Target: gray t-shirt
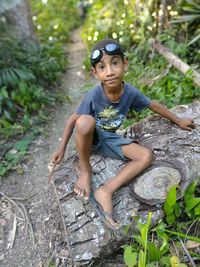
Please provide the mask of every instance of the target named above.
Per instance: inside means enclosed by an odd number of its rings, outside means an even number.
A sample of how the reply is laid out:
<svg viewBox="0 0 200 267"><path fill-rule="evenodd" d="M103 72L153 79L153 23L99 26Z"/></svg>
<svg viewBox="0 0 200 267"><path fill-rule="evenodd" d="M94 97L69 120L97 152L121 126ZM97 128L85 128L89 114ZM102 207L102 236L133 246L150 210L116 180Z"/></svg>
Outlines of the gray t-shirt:
<svg viewBox="0 0 200 267"><path fill-rule="evenodd" d="M102 85L97 86L88 92L79 106L76 111L76 113L81 115L85 114L92 115L96 120L96 125L102 129L109 131L114 131L118 129L123 122L127 115L127 114L131 108L138 112L149 106L151 100L142 93L137 89L128 83L124 83L124 91L118 102L114 103L109 100L105 94Z"/></svg>

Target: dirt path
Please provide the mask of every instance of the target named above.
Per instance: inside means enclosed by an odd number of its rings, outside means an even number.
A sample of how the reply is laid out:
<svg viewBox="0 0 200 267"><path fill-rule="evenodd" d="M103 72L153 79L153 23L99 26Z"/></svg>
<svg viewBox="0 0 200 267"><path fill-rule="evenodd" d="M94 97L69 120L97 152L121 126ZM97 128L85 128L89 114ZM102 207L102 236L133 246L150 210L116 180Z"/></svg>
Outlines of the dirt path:
<svg viewBox="0 0 200 267"><path fill-rule="evenodd" d="M1 191L16 202L11 204L11 200L4 197L0 198L0 267L35 267L46 266L46 262L51 258L55 257L60 267L67 257L67 251L65 247L62 248L62 222L60 219L58 207L53 189L48 183L48 172L47 167L50 156L58 145L63 130L64 124L69 114L73 112L75 107L80 100L82 94L80 89L85 82L85 78L81 62L85 55L85 50L80 38L79 30L73 32L72 41L69 45L67 50L69 54L70 63L66 72L63 78L62 87L63 91L72 97L73 104L67 103L61 106L58 106L53 115L53 120L46 128L46 133L38 137L32 144L29 151L30 159L23 163L24 174L20 175L14 172L1 182ZM74 150L74 143L70 142L68 150L71 154ZM18 208L14 208L14 204L18 204Z"/></svg>

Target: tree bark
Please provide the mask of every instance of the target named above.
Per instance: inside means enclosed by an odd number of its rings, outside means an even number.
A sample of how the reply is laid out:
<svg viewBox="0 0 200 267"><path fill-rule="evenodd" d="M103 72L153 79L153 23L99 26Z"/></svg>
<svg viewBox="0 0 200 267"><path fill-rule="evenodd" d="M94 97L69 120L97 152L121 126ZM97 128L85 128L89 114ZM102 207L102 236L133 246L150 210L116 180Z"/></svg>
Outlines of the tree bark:
<svg viewBox="0 0 200 267"><path fill-rule="evenodd" d="M137 213L141 218L142 222L146 220L149 210L153 211L152 225L154 225L159 219L163 217L162 205L171 186L177 183L183 191L191 181L200 177L200 101L189 105L179 106L172 111L181 117L193 117L196 127L192 132L181 129L167 120L157 115L147 118L126 130L125 135L131 138L137 138L141 144L152 149L154 156L154 160L151 166L142 173L131 182L116 192L113 199L115 218L123 225L131 224L134 232L136 229L136 222L131 219L133 213ZM55 171L53 178L55 182L57 192L59 196L64 218L69 235L69 241L71 249L71 256L74 262L74 266L82 266L100 257L105 257L120 248L121 244L126 243L127 239L122 230L114 232L106 227L95 213L89 203L76 197L73 192L74 185L78 176L78 159L77 155L73 155L62 163L59 168ZM91 156L91 163L93 172L92 177L92 188L94 190L103 184L107 180L114 176L119 169L125 164L121 161L97 155Z"/></svg>
<svg viewBox="0 0 200 267"><path fill-rule="evenodd" d="M32 42L37 43L38 43L38 41L34 32L34 28L32 20L31 12L30 7L28 0L21 0L20 3L10 9L6 12L5 13L8 23L10 26L10 34L14 36L24 44L27 45Z"/></svg>
<svg viewBox="0 0 200 267"><path fill-rule="evenodd" d="M167 25L167 0L162 0L161 3L162 7L161 9L162 13L159 17L159 22L158 33L161 34L163 33L163 28L164 30L166 23Z"/></svg>
<svg viewBox="0 0 200 267"><path fill-rule="evenodd" d="M154 40L152 44L156 51L161 55L171 64L182 73L185 75L189 72L188 71L192 70L192 78L193 82L200 87L200 73L196 72L198 71L193 70L192 69L189 65L185 63L179 58L175 55L167 48L157 41Z"/></svg>

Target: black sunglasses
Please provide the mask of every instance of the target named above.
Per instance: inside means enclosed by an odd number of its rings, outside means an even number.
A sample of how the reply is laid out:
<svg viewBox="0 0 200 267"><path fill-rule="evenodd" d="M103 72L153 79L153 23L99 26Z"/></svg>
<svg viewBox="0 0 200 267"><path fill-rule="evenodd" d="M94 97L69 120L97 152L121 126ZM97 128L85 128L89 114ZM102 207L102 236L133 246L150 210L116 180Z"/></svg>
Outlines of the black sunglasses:
<svg viewBox="0 0 200 267"><path fill-rule="evenodd" d="M98 49L93 51L91 55L91 63L93 66L101 59L103 55L103 51L105 51L106 54L111 55L115 55L119 54L121 55L125 55L123 48L118 44L115 44L111 43L113 44L108 44L103 47L104 48Z"/></svg>

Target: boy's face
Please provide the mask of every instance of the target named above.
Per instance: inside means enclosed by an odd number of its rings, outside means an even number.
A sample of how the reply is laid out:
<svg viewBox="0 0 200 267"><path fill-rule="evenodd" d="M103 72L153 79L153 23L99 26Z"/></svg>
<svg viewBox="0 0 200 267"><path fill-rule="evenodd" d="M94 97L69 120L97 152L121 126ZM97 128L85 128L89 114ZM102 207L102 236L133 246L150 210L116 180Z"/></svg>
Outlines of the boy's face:
<svg viewBox="0 0 200 267"><path fill-rule="evenodd" d="M121 56L119 55L108 55L104 53L103 54L103 55L99 62L92 68L93 73L97 79L99 79L102 84L103 84L105 90L106 89L117 89L122 86L123 77L124 73L127 69L128 65L128 60L126 59L122 60Z"/></svg>

